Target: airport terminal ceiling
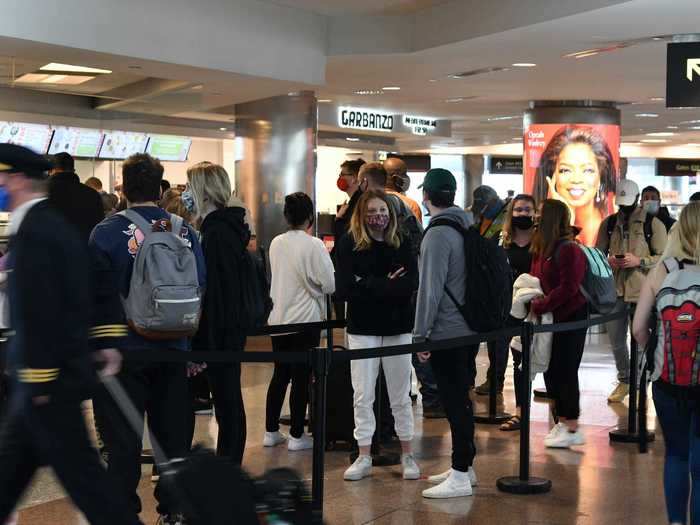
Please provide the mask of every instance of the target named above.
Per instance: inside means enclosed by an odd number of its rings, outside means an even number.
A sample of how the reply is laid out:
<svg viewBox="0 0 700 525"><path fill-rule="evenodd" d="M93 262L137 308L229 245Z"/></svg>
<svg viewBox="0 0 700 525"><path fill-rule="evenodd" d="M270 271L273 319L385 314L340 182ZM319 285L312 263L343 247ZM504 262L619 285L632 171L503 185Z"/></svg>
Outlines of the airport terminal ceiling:
<svg viewBox="0 0 700 525"><path fill-rule="evenodd" d="M461 148L521 142L522 114L530 100L608 100L618 103L622 112L623 142L652 146L700 144L700 110L664 108L666 44L677 35L695 31L699 4L694 0L677 0L671 3L655 0L568 2L537 1L524 4L542 8L536 13L522 11L524 3L500 0L490 7L481 2L446 2L422 0L389 0L378 2L321 2L317 0L252 2L246 4L298 11L325 26L324 81L300 82L284 80L272 68L267 76L245 74L222 69L148 59L155 54L146 48L138 57L51 44L51 32L41 41L15 38L0 23L0 63L0 84L12 89L0 90L0 111L26 111L39 92L44 103L35 106L56 116L109 120L124 118L145 125L200 126L209 133L229 132L235 116L235 104L262 98L308 90L316 92L320 106L367 108L404 115L422 116L451 121L451 137L400 137L399 146L406 150ZM448 10L467 5L472 8L463 25L473 30L456 41L412 51L386 52L388 42L380 42L373 53L359 47L356 53L337 53L337 41L353 36L344 31L352 26L358 46L370 31L386 39L407 20L411 20L408 49L428 45L436 23ZM81 65L110 71L79 83L26 82L26 75L41 73L41 68L51 63ZM509 15L502 20L493 19L498 7ZM343 17L348 18L345 30L334 32ZM261 47L256 54L262 56L269 50ZM453 27L444 30L455 36Z"/></svg>

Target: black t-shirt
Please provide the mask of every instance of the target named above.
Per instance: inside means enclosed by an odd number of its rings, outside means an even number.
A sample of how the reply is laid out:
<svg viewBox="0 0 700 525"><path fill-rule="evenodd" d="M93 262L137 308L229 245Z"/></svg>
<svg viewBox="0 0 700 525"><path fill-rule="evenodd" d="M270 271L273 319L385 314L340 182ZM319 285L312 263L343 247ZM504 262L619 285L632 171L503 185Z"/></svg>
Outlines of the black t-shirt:
<svg viewBox="0 0 700 525"><path fill-rule="evenodd" d="M522 274L530 272L532 256L530 252L530 246L529 242L526 246L520 247L515 243L511 243L510 247L506 249L506 251L510 265L513 271L513 276L514 280Z"/></svg>

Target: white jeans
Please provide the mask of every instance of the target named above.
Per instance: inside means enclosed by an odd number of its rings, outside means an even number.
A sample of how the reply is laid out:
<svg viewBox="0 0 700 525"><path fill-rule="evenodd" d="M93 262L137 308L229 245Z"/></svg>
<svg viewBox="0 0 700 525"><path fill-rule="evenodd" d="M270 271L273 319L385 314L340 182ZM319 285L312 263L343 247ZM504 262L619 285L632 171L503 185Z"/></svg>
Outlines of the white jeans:
<svg viewBox="0 0 700 525"><path fill-rule="evenodd" d="M384 371L392 413L394 417L396 433L401 441L409 441L413 438L414 422L410 395L412 367L411 362L411 354L351 361L351 374L354 393L354 413L355 425L354 436L360 446L370 446L376 428L376 424L373 407L380 362ZM403 334L395 336L371 336L347 334L349 349L358 349L409 344L413 341L411 334Z"/></svg>

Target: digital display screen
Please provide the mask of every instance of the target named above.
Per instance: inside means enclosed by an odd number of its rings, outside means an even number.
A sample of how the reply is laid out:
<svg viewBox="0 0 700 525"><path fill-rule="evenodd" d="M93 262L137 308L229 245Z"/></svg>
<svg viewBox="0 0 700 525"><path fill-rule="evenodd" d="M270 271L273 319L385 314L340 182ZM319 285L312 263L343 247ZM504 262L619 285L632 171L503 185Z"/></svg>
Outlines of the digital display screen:
<svg viewBox="0 0 700 525"><path fill-rule="evenodd" d="M147 153L163 161L186 161L188 156L189 151L191 144L191 138L178 136L162 135L150 135L147 149Z"/></svg>
<svg viewBox="0 0 700 525"><path fill-rule="evenodd" d="M11 122L0 122L0 143L8 143L26 147L40 154L46 154L49 148L52 132L51 128L47 125Z"/></svg>
<svg viewBox="0 0 700 525"><path fill-rule="evenodd" d="M95 158L98 154L104 137L104 133L94 129L67 127L56 127L54 132L49 149L49 154L54 155L58 153L65 152L75 157L84 157Z"/></svg>
<svg viewBox="0 0 700 525"><path fill-rule="evenodd" d="M109 131L105 133L103 142L99 153L98 158L103 159L125 159L130 156L137 153L144 153L147 145L148 137L145 133L128 132L120 131Z"/></svg>

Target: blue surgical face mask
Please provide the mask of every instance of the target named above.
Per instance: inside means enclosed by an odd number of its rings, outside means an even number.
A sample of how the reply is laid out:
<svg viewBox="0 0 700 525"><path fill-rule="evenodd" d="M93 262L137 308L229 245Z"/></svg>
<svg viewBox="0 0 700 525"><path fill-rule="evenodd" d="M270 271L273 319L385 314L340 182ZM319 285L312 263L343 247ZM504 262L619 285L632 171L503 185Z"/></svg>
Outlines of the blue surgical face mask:
<svg viewBox="0 0 700 525"><path fill-rule="evenodd" d="M424 217L425 216L431 216L430 211L426 203L426 201L421 202L421 204Z"/></svg>
<svg viewBox="0 0 700 525"><path fill-rule="evenodd" d="M195 214L196 208L193 196L190 190L186 189L181 195L181 198L185 207L190 214Z"/></svg>
<svg viewBox="0 0 700 525"><path fill-rule="evenodd" d="M10 196L8 191L5 186L0 186L0 211L9 211L10 201Z"/></svg>

